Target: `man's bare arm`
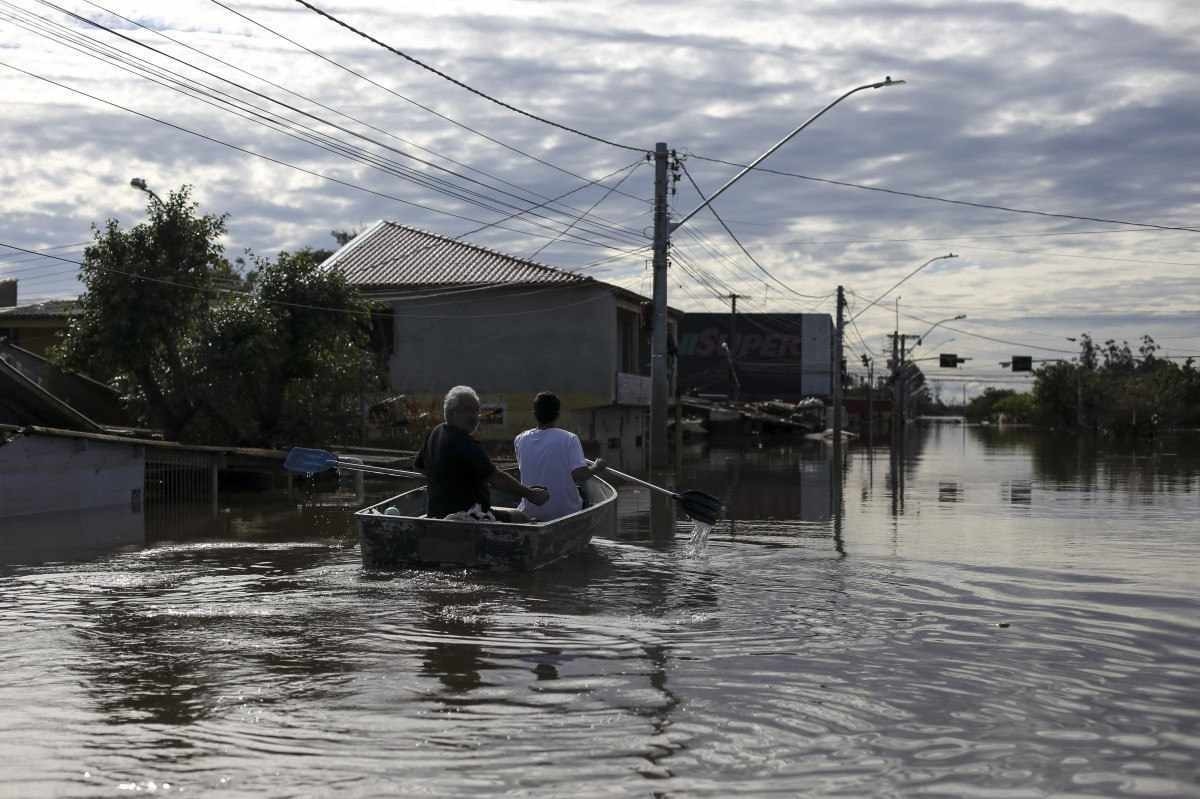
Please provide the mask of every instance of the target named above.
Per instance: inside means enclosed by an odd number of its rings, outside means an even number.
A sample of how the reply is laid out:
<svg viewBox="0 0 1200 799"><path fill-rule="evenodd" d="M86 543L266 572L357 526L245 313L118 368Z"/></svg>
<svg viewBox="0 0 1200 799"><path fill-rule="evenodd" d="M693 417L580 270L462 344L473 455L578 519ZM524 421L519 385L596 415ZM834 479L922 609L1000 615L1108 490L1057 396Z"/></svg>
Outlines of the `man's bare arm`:
<svg viewBox="0 0 1200 799"><path fill-rule="evenodd" d="M571 475L572 479L577 483L581 483L587 480L591 476L600 472L607 468L606 462L602 458L598 458L590 464L585 465L572 470Z"/></svg>
<svg viewBox="0 0 1200 799"><path fill-rule="evenodd" d="M487 479L488 484L495 489L511 493L526 499L536 505L543 505L549 498L549 493L544 487L527 487L506 472L497 469Z"/></svg>

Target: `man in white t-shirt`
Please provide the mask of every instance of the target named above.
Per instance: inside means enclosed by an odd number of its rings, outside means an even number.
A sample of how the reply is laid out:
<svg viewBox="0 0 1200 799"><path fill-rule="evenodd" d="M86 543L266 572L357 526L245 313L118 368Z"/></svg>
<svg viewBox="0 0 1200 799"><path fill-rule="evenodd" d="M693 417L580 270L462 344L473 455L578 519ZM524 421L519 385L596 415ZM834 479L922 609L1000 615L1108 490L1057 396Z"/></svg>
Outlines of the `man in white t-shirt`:
<svg viewBox="0 0 1200 799"><path fill-rule="evenodd" d="M560 399L551 392L541 392L534 399L534 414L539 426L519 434L514 443L522 484L546 487L551 498L544 504L537 506L522 500L518 509L534 520L545 522L582 510L582 499L577 486L607 466L601 458L591 464L585 459L580 440L575 434L555 426L561 407Z"/></svg>

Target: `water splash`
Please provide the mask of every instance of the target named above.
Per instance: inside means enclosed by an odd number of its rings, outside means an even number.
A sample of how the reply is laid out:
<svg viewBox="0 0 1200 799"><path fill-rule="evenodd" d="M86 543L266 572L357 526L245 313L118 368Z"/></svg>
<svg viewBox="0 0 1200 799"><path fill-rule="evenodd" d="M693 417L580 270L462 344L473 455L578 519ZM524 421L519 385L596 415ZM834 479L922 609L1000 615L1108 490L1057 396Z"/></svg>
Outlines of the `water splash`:
<svg viewBox="0 0 1200 799"><path fill-rule="evenodd" d="M687 545L687 551L689 555L701 555L706 552L709 534L712 529L712 525L702 521L694 520L692 532Z"/></svg>

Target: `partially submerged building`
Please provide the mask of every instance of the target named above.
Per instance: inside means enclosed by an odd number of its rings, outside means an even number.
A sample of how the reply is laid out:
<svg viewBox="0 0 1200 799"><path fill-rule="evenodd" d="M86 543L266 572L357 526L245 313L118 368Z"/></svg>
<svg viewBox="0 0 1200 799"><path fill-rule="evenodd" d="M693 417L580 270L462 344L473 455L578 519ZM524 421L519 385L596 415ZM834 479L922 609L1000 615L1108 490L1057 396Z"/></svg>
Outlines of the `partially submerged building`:
<svg viewBox="0 0 1200 799"><path fill-rule="evenodd" d="M341 270L358 290L391 310L385 325L391 346L388 359L391 387L432 418L441 419L441 400L450 386L468 384L479 392L485 411L478 436L485 441L507 441L534 424L531 402L536 391L553 390L563 401L562 425L581 435L592 453L632 466L646 462L648 448L650 385L650 330L646 296L598 280L392 222L380 220L329 257L324 266ZM670 311L671 336L682 314Z"/></svg>
<svg viewBox="0 0 1200 799"><path fill-rule="evenodd" d="M739 313L735 317L728 314L698 313L689 315L683 320L678 348L680 393L730 397L736 395L742 400L756 401L777 399L794 402L810 397L831 399L834 375L833 360L834 323L830 315L821 313Z"/></svg>

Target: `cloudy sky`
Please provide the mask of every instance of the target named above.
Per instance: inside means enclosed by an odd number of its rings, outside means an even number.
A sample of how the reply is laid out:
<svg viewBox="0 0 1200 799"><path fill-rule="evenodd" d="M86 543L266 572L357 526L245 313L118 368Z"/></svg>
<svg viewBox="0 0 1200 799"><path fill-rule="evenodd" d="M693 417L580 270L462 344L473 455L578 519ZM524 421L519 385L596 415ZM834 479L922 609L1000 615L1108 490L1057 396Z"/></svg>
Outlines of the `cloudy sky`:
<svg viewBox="0 0 1200 799"><path fill-rule="evenodd" d="M749 162L841 93L890 76L907 84L853 94L787 144L718 199L715 208L759 265L752 262L707 211L675 233L670 302L688 311L727 309L716 295L737 292L745 312L833 311L832 290L841 283L850 293L850 356L881 352L899 311L901 332L920 334L940 318L968 315L930 335L924 349L972 357L959 376L1012 380L996 363L1015 354L1069 358L1074 335L1135 340L1148 332L1172 355L1200 354L1200 179L1195 174L1200 145L1200 3L1079 0L1024 2L603 2L315 2L340 20L502 101L624 147L613 146L524 117L466 91L290 0L79 1L0 0L1 242L77 259L93 225L112 217L130 225L143 217L146 197L128 186L137 175L160 193L189 183L205 211L229 214L228 254L331 246L331 229L360 229L382 217L576 270L647 293L653 170L641 153L663 140L680 154L692 179L709 194ZM19 277L21 301L78 294L72 264L0 249L0 274ZM670 201L677 218L701 201L685 176ZM867 305L925 261L952 252L960 257L934 262L871 309Z"/></svg>

